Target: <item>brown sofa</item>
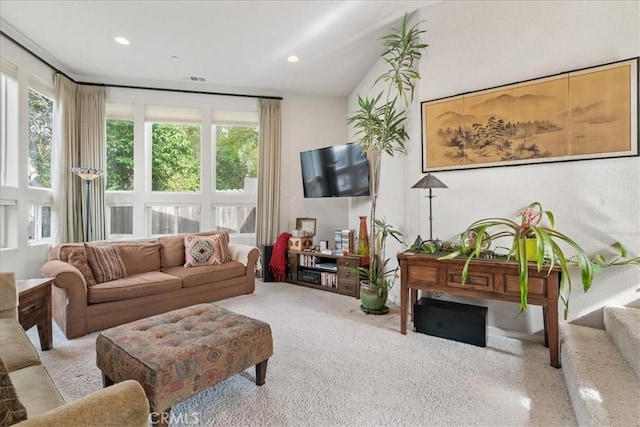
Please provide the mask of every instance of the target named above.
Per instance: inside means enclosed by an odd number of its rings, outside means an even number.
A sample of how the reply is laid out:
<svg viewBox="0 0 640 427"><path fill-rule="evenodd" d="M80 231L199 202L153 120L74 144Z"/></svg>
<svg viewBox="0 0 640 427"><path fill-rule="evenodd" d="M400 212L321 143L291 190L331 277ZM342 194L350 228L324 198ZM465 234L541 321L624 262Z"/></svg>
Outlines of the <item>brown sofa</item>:
<svg viewBox="0 0 640 427"><path fill-rule="evenodd" d="M132 380L119 383L66 404L52 380L46 368L42 363L35 348L17 320L17 296L14 273L0 273L0 425L10 425L18 422L18 426L24 427L31 426L65 427L74 425L91 426L125 425L146 427L148 423L149 407L144 390L138 382Z"/></svg>
<svg viewBox="0 0 640 427"><path fill-rule="evenodd" d="M48 260L41 269L44 276L55 278L52 294L53 318L68 338L75 338L96 330L100 330L146 317L199 303L211 302L238 295L252 293L255 289L255 269L260 250L252 246L229 243L232 260L223 264L185 268L185 256L184 239L187 234L161 237L155 240L95 242L91 244L116 246L126 269L127 277L89 286L87 280L79 270L68 262L71 251L83 251L83 243L61 244L51 249ZM221 232L210 232L192 233L199 235L213 235Z"/></svg>

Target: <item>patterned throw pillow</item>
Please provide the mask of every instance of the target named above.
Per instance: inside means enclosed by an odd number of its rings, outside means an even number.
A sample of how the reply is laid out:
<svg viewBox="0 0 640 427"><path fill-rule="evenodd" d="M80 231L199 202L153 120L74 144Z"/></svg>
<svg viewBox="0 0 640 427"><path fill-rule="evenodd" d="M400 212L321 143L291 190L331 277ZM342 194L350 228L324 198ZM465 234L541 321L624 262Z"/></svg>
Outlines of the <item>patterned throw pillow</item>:
<svg viewBox="0 0 640 427"><path fill-rule="evenodd" d="M228 234L226 237L223 233L207 236L201 236L189 235L185 237L185 256L186 262L184 267L192 267L197 266L221 264L231 259L228 244Z"/></svg>
<svg viewBox="0 0 640 427"><path fill-rule="evenodd" d="M27 413L25 408L18 399L7 370L1 359L0 360L0 426L7 426L12 425L27 419Z"/></svg>
<svg viewBox="0 0 640 427"><path fill-rule="evenodd" d="M92 245L85 243L84 246L86 258L95 278L97 284L123 278L127 276L125 267L116 246L103 245L105 246Z"/></svg>
<svg viewBox="0 0 640 427"><path fill-rule="evenodd" d="M88 286L92 286L97 284L96 280L86 258L85 253L78 250L74 250L69 254L68 259L68 263L77 268L81 272L84 277L86 281Z"/></svg>

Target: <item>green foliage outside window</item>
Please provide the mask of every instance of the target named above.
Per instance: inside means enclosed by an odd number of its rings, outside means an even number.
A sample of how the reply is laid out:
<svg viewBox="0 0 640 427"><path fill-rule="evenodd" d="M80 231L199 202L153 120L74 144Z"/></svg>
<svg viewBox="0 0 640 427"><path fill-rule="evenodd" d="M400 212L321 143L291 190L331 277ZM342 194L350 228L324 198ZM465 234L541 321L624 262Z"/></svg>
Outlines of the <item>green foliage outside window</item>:
<svg viewBox="0 0 640 427"><path fill-rule="evenodd" d="M196 192L200 190L200 126L196 125L161 123L153 123L152 128L152 191L181 192Z"/></svg>
<svg viewBox="0 0 640 427"><path fill-rule="evenodd" d="M32 187L51 188L51 159L52 137L52 116L53 104L52 100L29 88L28 96L29 114L29 185Z"/></svg>
<svg viewBox="0 0 640 427"><path fill-rule="evenodd" d="M107 137L106 141L107 159L107 185L106 189L112 191L133 191L134 167L134 126L132 121L124 120L107 120Z"/></svg>
<svg viewBox="0 0 640 427"><path fill-rule="evenodd" d="M244 188L244 177L254 178L257 177L258 143L258 129L254 127L222 126L216 126L216 149L217 153L216 158L216 190L235 190Z"/></svg>
<svg viewBox="0 0 640 427"><path fill-rule="evenodd" d="M153 123L152 128L152 191L191 192L200 191L200 126L168 123ZM244 177L257 178L258 144L258 127L245 127L216 125L216 190L240 190L244 188ZM134 125L132 121L124 120L107 120L106 130L107 134L107 191L133 191L134 169Z"/></svg>

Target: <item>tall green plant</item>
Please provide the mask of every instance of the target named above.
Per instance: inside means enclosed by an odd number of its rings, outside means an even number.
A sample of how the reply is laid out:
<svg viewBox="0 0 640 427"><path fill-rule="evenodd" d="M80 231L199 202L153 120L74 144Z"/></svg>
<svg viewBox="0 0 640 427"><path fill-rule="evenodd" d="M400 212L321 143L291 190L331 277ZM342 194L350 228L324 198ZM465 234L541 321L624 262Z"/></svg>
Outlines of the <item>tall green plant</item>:
<svg viewBox="0 0 640 427"><path fill-rule="evenodd" d="M405 14L400 28L393 29L391 33L382 37L384 50L381 57L388 67L386 71L376 79L373 85L384 84L385 88L374 97L358 97L358 111L348 118L348 124L353 125L356 131L355 135L360 138L359 145L368 158L370 170L370 183L371 205L370 222L371 236L379 236L377 229L376 211L380 176L381 161L384 154L394 157L395 153L406 153L405 144L409 137L404 126L407 116L407 107L413 99L415 83L420 77L417 67L420 59L428 46L421 41L421 36L425 31L419 28L421 22L409 27L409 16ZM368 268L368 279L371 284L379 283L378 274L384 275L387 262L381 254L381 245L375 243L370 248L370 266L383 268Z"/></svg>

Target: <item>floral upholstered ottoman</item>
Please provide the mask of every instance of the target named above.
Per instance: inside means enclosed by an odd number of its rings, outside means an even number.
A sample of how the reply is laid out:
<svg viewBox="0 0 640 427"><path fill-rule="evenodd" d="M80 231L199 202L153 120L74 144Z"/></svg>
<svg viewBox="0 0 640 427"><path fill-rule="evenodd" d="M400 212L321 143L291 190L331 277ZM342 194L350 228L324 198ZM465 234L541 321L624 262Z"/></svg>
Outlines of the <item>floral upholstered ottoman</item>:
<svg viewBox="0 0 640 427"><path fill-rule="evenodd" d="M172 406L252 366L256 366L256 385L264 385L268 358L274 353L270 326L266 323L225 309L212 304L199 304L108 329L98 335L96 344L97 366L102 370L104 386L130 379L136 380L143 386L150 404L152 413L168 414Z"/></svg>

